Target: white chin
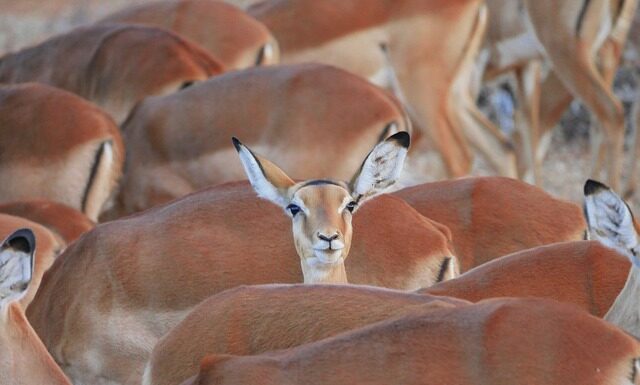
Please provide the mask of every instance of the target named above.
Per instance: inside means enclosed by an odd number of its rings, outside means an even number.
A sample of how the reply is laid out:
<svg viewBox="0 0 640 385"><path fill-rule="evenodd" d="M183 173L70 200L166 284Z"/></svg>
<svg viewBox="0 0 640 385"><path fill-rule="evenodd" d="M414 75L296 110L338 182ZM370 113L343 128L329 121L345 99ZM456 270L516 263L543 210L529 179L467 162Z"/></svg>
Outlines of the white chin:
<svg viewBox="0 0 640 385"><path fill-rule="evenodd" d="M342 261L341 255L342 256L341 250L332 250L328 249L323 251L321 250L314 250L315 262L318 264L327 264L325 265L335 264Z"/></svg>

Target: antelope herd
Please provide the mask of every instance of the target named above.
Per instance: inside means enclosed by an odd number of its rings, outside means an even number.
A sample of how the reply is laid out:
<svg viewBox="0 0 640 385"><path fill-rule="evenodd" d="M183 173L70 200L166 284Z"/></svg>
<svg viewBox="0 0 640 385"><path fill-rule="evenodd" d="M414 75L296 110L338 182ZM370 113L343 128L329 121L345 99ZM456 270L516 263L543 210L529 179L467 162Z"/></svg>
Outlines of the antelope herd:
<svg viewBox="0 0 640 385"><path fill-rule="evenodd" d="M637 8L637 0L228 0L150 0L0 58L0 340L0 384L167 385L339 384L458 385L640 385L640 226L624 198L634 193L640 134L625 147L625 114L612 85ZM584 186L583 206L552 196L541 188L541 163L549 147L549 133L573 98L579 99L599 122L592 139L592 169ZM506 78L512 76L517 98L516 131L510 136L491 122L475 103L484 81ZM470 177L475 151L483 157L496 176ZM433 182L434 161L450 179ZM640 127L640 98L629 123ZM623 167L626 147L631 166Z"/></svg>

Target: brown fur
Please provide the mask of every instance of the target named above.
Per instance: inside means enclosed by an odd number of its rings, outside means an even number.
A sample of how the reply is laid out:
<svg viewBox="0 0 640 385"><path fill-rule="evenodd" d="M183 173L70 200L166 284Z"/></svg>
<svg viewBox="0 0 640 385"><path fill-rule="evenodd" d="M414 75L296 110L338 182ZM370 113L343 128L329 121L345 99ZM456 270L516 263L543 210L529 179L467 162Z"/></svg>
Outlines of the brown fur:
<svg viewBox="0 0 640 385"><path fill-rule="evenodd" d="M202 48L166 30L150 27L119 24L103 24L78 28L50 39L38 45L0 58L0 83L13 83L31 81L46 83L75 93L97 104L113 117L116 122L122 123L134 105L145 97L173 92L181 88L184 83L203 80L222 71L223 67Z"/></svg>
<svg viewBox="0 0 640 385"><path fill-rule="evenodd" d="M96 224L80 212L68 206L51 201L43 200L32 200L30 201L20 201L3 204L0 204L0 213L21 217L40 224L46 227L63 240L67 245L78 239L84 233L92 229Z"/></svg>
<svg viewBox="0 0 640 385"><path fill-rule="evenodd" d="M462 305L468 302L445 297L413 294L362 286L314 285L265 285L235 288L216 295L199 304L191 313L156 344L149 360L143 385L167 385L178 384L197 373L201 358L210 353L241 355L251 355L298 346L325 338L389 318L416 312L428 308L438 309L444 307Z"/></svg>
<svg viewBox="0 0 640 385"><path fill-rule="evenodd" d="M266 25L280 43L282 63L296 63L312 61L338 66L394 90L397 96L405 101L412 118L420 130L428 134L430 141L441 154L447 173L452 176L466 175L471 170L472 158L458 107L461 96L453 88L460 89L463 94L469 90L465 85L454 86L456 81L467 82L462 76L469 58L477 55L477 49L470 44L478 34L483 34L485 24L481 17L482 2L474 0L392 0L323 0L270 0L250 7L248 12ZM392 68L397 81L376 79L382 70ZM508 153L510 149L497 145L493 150Z"/></svg>
<svg viewBox="0 0 640 385"><path fill-rule="evenodd" d="M473 269L455 279L421 290L420 293L451 296L475 302L492 297L541 297L574 304L596 316L603 317L612 305L624 286L630 269L630 264L627 258L595 241L579 241L553 244L519 252L494 260Z"/></svg>
<svg viewBox="0 0 640 385"><path fill-rule="evenodd" d="M7 309L0 309L0 357L0 369L3 385L31 385L36 384L59 385L72 385L48 352L33 329L29 324L19 303L15 302L9 305Z"/></svg>
<svg viewBox="0 0 640 385"><path fill-rule="evenodd" d="M94 105L71 93L41 84L30 83L18 85L0 87L0 177L9 182L0 184L0 202L28 199L47 199L63 203L81 211L96 220L100 210L108 205L109 198L114 192L121 174L124 160L124 147L118 128L110 117ZM106 143L110 143L113 155L112 160L100 176L92 178L91 174L97 150ZM89 195L89 187L100 189L95 197Z"/></svg>
<svg viewBox="0 0 640 385"><path fill-rule="evenodd" d="M275 206L256 197L246 181L214 187L128 218L99 225L67 249L50 270L28 314L33 325L57 360L67 363L66 372L77 370L123 382L126 375L140 370L154 343L186 315L193 306L213 294L242 284L283 283L301 282L300 260L291 241L291 221ZM353 217L354 237L346 267L350 282L404 289L415 289L433 284L446 257L451 256L447 236L400 199L385 194L366 203ZM103 374L92 373L84 367L88 342L103 364ZM112 327L126 322L126 329Z"/></svg>
<svg viewBox="0 0 640 385"><path fill-rule="evenodd" d="M498 177L476 177L456 180L429 183L400 190L394 194L406 201L423 215L443 224L451 230L456 255L461 262L461 273L496 258L516 251L556 242L582 239L587 227L580 208L575 204L552 197L541 189L513 179Z"/></svg>
<svg viewBox="0 0 640 385"><path fill-rule="evenodd" d="M41 225L26 219L14 216L4 214L0 214L0 238L4 239L15 231L22 228L30 228L34 233L36 238L37 246L34 258L34 270L31 282L26 293L19 302L22 307L26 309L33 299L38 289L44 273L51 267L59 253L63 250L66 244L46 228Z"/></svg>
<svg viewBox="0 0 640 385"><path fill-rule="evenodd" d="M344 180L350 179L389 123L396 123L398 131L408 131L401 108L383 91L363 80L342 70L322 65L309 64L304 65L257 68L222 75L173 95L147 99L134 111L124 127L129 157L120 198L121 214L142 210L213 184L246 178L229 139L236 136L258 153L284 169L293 178L325 178L329 176Z"/></svg>
<svg viewBox="0 0 640 385"><path fill-rule="evenodd" d="M208 0L167 0L129 7L105 18L101 22L111 22L143 24L166 28L199 44L206 49L229 70L246 68L256 65L260 52L269 43L273 50L273 56L265 59L260 65L276 64L278 60L278 44L264 25L235 7L220 1Z"/></svg>
<svg viewBox="0 0 640 385"><path fill-rule="evenodd" d="M204 359L199 375L184 383L189 385L296 384L314 385L325 384L371 385L382 384L427 385L528 385L532 384L561 385L629 385L635 370L635 361L640 355L640 343L613 326L578 309L551 301L536 299L497 299L466 306L424 311L385 321L331 338L283 351L248 357L215 356Z"/></svg>

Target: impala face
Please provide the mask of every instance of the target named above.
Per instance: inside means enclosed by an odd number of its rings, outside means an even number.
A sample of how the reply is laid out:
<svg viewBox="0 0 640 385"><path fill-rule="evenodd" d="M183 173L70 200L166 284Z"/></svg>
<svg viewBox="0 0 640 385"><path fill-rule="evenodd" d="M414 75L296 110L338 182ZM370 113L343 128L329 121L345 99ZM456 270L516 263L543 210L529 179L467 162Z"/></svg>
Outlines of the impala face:
<svg viewBox="0 0 640 385"><path fill-rule="evenodd" d="M378 194L396 181L400 174L410 141L408 133L399 132L375 146L363 163L361 168L350 184L328 180L313 180L297 183L292 180L279 168L269 161L256 155L234 138L233 142L237 150L246 173L252 185L260 197L267 199L283 208L291 218L294 242L298 254L301 260L305 283L346 283L346 274L344 270L344 262L349 252L352 235L352 215L364 201Z"/></svg>
<svg viewBox="0 0 640 385"><path fill-rule="evenodd" d="M635 267L640 267L640 246L638 242L638 231L640 227L635 220L631 211L626 202L607 186L597 181L589 180L585 183L584 190L585 199L584 210L588 224L589 238L600 242L607 246L615 249L628 257Z"/></svg>
<svg viewBox="0 0 640 385"><path fill-rule="evenodd" d="M294 240L295 246L299 256L309 264L318 268L337 263L342 263L348 254L351 242L352 232L352 226L351 221L353 212L357 209L357 203L349 192L347 185L328 181L319 180L297 184L292 189L290 202L285 209L292 219Z"/></svg>

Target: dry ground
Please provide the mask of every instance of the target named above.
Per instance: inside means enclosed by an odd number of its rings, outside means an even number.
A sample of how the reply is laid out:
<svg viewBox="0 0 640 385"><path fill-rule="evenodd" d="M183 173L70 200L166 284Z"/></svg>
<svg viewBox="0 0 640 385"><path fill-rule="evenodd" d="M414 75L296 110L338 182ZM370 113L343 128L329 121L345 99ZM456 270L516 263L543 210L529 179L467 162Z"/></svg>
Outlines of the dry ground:
<svg viewBox="0 0 640 385"><path fill-rule="evenodd" d="M55 0L51 1L33 0L0 0L0 54L16 50L39 42L46 39L54 34L64 32L76 26L94 21L126 5L145 3L150 0ZM565 116L562 127L556 128L548 157L544 164L544 188L557 195L580 202L582 185L587 177L590 166L587 137L584 133L589 119L577 102ZM616 92L629 104L636 96L636 86L633 74L640 72L640 10L630 37L630 48L626 54L627 67L617 81ZM488 175L488 170L480 158L474 166L474 175ZM631 201L636 212L640 212L640 192ZM433 161L434 180L440 175L436 161ZM230 0L236 2L245 0Z"/></svg>

